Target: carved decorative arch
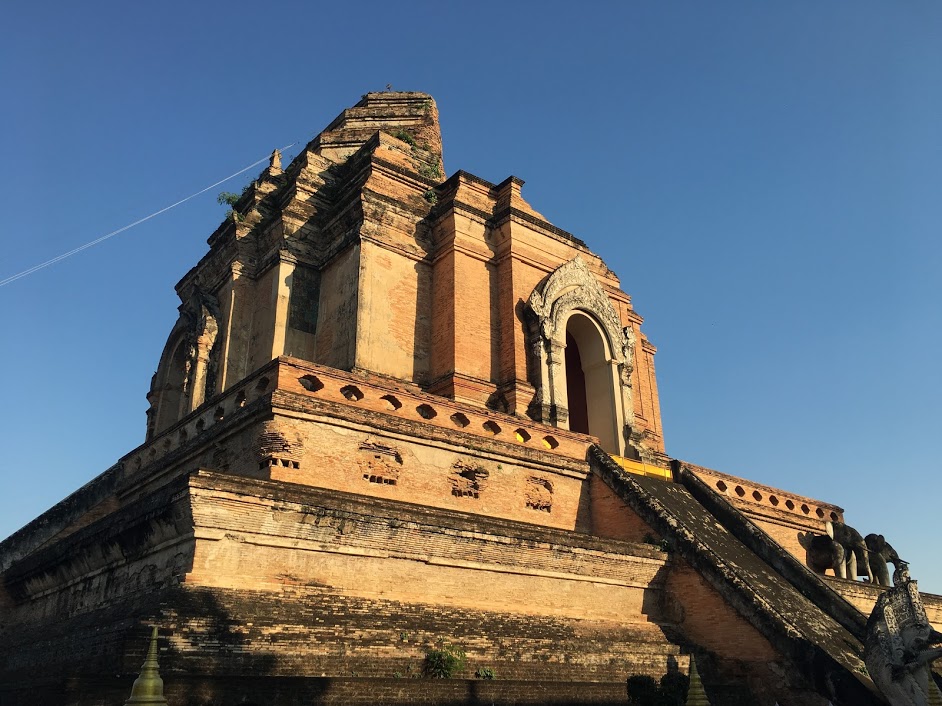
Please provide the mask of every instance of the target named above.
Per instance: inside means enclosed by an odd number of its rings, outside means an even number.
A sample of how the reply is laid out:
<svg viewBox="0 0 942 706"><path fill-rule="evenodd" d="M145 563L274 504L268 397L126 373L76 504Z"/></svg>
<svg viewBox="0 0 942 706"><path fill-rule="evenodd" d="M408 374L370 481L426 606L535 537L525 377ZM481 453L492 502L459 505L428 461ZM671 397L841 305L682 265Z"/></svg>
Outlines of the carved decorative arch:
<svg viewBox="0 0 942 706"><path fill-rule="evenodd" d="M529 305L540 321L541 334L545 340L552 340L574 310L580 310L590 315L605 331L610 354L621 362L632 366L634 342L631 328L622 328L617 312L582 258L577 255L574 259L560 266L530 294Z"/></svg>
<svg viewBox="0 0 942 706"><path fill-rule="evenodd" d="M147 397L151 404L148 414L148 440L196 408L215 393L219 352L218 339L220 318L216 298L196 287L179 310L180 314L169 336L163 351Z"/></svg>
<svg viewBox="0 0 942 706"><path fill-rule="evenodd" d="M565 362L566 328L570 317L577 312L584 314L597 326L604 342L608 362L612 366L615 403L613 413L622 432L615 448L608 450L625 456L625 449L632 438L633 406L630 378L634 363L635 337L631 328L622 326L616 310L583 259L578 255L551 273L530 295L527 305L531 311L531 349L534 359L533 383L537 389L535 401L530 410L531 415L542 422L568 428L568 403L566 391Z"/></svg>

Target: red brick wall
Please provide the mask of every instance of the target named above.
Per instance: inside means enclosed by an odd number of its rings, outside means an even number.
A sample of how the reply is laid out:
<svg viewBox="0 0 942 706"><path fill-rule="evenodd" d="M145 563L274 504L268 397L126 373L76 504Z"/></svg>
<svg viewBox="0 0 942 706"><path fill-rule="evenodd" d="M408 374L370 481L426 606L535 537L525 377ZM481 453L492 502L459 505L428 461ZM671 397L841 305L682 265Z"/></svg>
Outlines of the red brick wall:
<svg viewBox="0 0 942 706"><path fill-rule="evenodd" d="M592 533L601 537L634 542L641 542L657 538L650 527L619 498L615 495L605 482L593 474L589 480L591 503Z"/></svg>
<svg viewBox="0 0 942 706"><path fill-rule="evenodd" d="M739 615L695 570L678 558L672 556L672 563L665 586L665 611L673 616L679 627L690 640L704 647L722 658L746 661L774 661L778 656L771 644Z"/></svg>

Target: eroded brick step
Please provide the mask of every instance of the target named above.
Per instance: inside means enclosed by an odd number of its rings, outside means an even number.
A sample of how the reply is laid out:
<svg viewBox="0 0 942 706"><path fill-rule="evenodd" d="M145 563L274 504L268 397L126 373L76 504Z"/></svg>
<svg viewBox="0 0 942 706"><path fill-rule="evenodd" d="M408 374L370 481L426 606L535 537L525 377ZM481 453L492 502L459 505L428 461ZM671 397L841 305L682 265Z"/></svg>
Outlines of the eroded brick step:
<svg viewBox="0 0 942 706"><path fill-rule="evenodd" d="M179 706L230 704L293 706L456 706L476 703L497 706L521 706L525 705L570 706L626 703L625 680L598 681L442 679L339 677L279 677L259 674L251 677L228 676L213 678L178 675L164 678L164 693L169 703ZM78 696L69 700L70 706L108 706L124 702L130 690L126 680L110 675L85 675L69 680L69 687ZM57 679L39 683L27 690L12 684L0 684L0 700L4 705L17 706L60 703L65 681Z"/></svg>

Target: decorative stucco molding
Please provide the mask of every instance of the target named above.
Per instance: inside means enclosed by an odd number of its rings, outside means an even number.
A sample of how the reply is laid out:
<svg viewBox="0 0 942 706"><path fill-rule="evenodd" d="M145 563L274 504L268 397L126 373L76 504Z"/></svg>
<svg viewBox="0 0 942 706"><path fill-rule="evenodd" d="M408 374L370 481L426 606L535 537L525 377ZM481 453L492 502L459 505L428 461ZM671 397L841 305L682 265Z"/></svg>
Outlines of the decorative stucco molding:
<svg viewBox="0 0 942 706"><path fill-rule="evenodd" d="M566 391L565 366L566 325L572 313L579 312L590 318L598 327L604 343L607 361L615 371L614 410L621 431L613 452L624 456L626 446L639 444L639 435L632 434L633 410L631 379L634 363L636 336L631 328L622 326L615 308L584 260L578 255L551 273L531 294L527 303L531 313L531 352L535 361L533 381L537 391L529 413L540 421L568 428L569 411Z"/></svg>
<svg viewBox="0 0 942 706"><path fill-rule="evenodd" d="M623 365L627 365L629 374L633 368L635 336L629 327L622 327L617 312L582 258L578 254L574 259L560 266L539 286L531 293L528 304L539 319L542 338L547 341L555 339L558 331L562 328L563 343L565 338L565 322L573 310L580 310L592 316L604 329L607 335L610 353Z"/></svg>
<svg viewBox="0 0 942 706"><path fill-rule="evenodd" d="M195 286L191 294L179 308L180 315L169 336L153 379L148 397L151 404L148 414L148 439L197 407L216 392L220 352L219 322L221 318L216 297ZM176 409L162 409L168 404L175 405ZM164 394L169 392L179 393L168 396ZM183 351L182 360L177 351Z"/></svg>

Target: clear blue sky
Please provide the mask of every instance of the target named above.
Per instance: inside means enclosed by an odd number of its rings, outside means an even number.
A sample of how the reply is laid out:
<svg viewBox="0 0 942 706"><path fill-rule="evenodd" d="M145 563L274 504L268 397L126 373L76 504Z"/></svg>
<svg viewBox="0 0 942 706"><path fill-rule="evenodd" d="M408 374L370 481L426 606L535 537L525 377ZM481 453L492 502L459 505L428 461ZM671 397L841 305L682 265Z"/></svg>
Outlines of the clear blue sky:
<svg viewBox="0 0 942 706"><path fill-rule="evenodd" d="M496 183L512 173L527 181L523 195L554 223L584 239L618 273L655 344L666 442L670 455L838 504L861 533L883 532L910 564L923 589L942 593L942 563L938 562L942 394L942 243L942 3L934 2L652 2L295 3L16 3L6 8L0 38L2 197L0 280L97 237L196 191L290 142L308 140L366 91L392 87L433 93L441 111L447 173L464 169ZM175 284L206 250L206 239L224 215L214 192L241 189L246 176L90 250L0 289L3 481L0 536L7 535L102 471L143 440L148 383L176 314Z"/></svg>

